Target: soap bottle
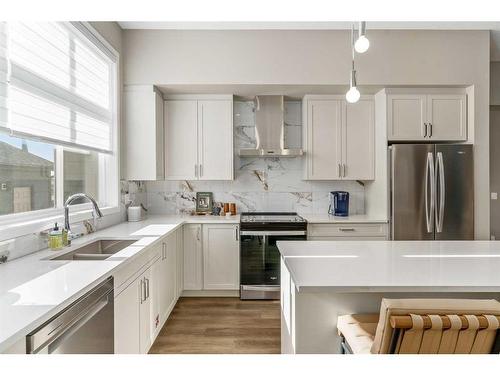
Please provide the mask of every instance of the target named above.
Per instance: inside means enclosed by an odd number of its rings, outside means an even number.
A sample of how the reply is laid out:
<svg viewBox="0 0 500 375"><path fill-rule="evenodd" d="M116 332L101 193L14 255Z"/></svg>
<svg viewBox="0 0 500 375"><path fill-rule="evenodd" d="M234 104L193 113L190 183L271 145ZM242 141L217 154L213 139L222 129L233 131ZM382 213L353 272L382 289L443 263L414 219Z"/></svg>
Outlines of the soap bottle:
<svg viewBox="0 0 500 375"><path fill-rule="evenodd" d="M63 237L62 230L58 227L58 223L56 222L53 229L49 232L49 248L53 250L56 250L62 248L63 244Z"/></svg>

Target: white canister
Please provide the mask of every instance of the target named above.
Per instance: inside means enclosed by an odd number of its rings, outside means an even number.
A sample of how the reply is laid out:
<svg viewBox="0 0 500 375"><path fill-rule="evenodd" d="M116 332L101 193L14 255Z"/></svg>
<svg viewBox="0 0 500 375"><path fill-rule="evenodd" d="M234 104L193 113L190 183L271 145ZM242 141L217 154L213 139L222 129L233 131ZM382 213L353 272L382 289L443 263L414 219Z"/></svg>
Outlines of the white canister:
<svg viewBox="0 0 500 375"><path fill-rule="evenodd" d="M142 207L138 206L130 206L127 211L128 215L128 221L130 222L134 222L141 221L143 218L142 211Z"/></svg>

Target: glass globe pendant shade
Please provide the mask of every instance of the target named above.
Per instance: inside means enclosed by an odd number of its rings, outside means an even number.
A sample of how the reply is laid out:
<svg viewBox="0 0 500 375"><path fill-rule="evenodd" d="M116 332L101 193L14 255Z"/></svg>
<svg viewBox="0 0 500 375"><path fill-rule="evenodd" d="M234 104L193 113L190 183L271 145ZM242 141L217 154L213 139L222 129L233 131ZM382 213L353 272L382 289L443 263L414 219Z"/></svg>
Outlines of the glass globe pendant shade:
<svg viewBox="0 0 500 375"><path fill-rule="evenodd" d="M369 49L370 43L368 39L365 35L361 35L356 41L355 44L354 49L355 47L356 52L360 53L364 53L365 52Z"/></svg>
<svg viewBox="0 0 500 375"><path fill-rule="evenodd" d="M346 94L346 100L350 103L356 103L360 98L360 93L356 86L357 86L356 81L356 72L353 68L353 70L351 70L350 81L350 88L348 92Z"/></svg>
<svg viewBox="0 0 500 375"><path fill-rule="evenodd" d="M345 94L347 102L352 103L356 103L360 98L360 94L359 90L355 87L351 87L347 93Z"/></svg>

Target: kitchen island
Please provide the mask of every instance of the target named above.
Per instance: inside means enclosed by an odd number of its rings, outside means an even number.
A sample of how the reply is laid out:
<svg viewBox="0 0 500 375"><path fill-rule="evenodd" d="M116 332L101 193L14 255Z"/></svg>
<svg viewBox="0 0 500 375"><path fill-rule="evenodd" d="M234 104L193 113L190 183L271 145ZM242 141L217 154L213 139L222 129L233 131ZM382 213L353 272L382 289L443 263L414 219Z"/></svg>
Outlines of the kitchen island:
<svg viewBox="0 0 500 375"><path fill-rule="evenodd" d="M282 353L338 353L340 342L336 328L337 316L346 314L379 312L381 298L492 298L500 300L500 243L491 241L284 241L277 244L281 255L281 342Z"/></svg>

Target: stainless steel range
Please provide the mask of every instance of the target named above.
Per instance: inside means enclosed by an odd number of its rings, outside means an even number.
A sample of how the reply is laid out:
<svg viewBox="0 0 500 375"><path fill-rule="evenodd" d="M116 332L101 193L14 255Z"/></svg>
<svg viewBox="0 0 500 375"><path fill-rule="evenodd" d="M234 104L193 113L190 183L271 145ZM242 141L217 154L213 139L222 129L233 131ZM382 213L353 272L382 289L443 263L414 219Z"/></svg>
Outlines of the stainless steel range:
<svg viewBox="0 0 500 375"><path fill-rule="evenodd" d="M307 221L295 213L270 212L242 213L240 221L240 299L280 299L280 253L275 242L290 240L307 240Z"/></svg>

